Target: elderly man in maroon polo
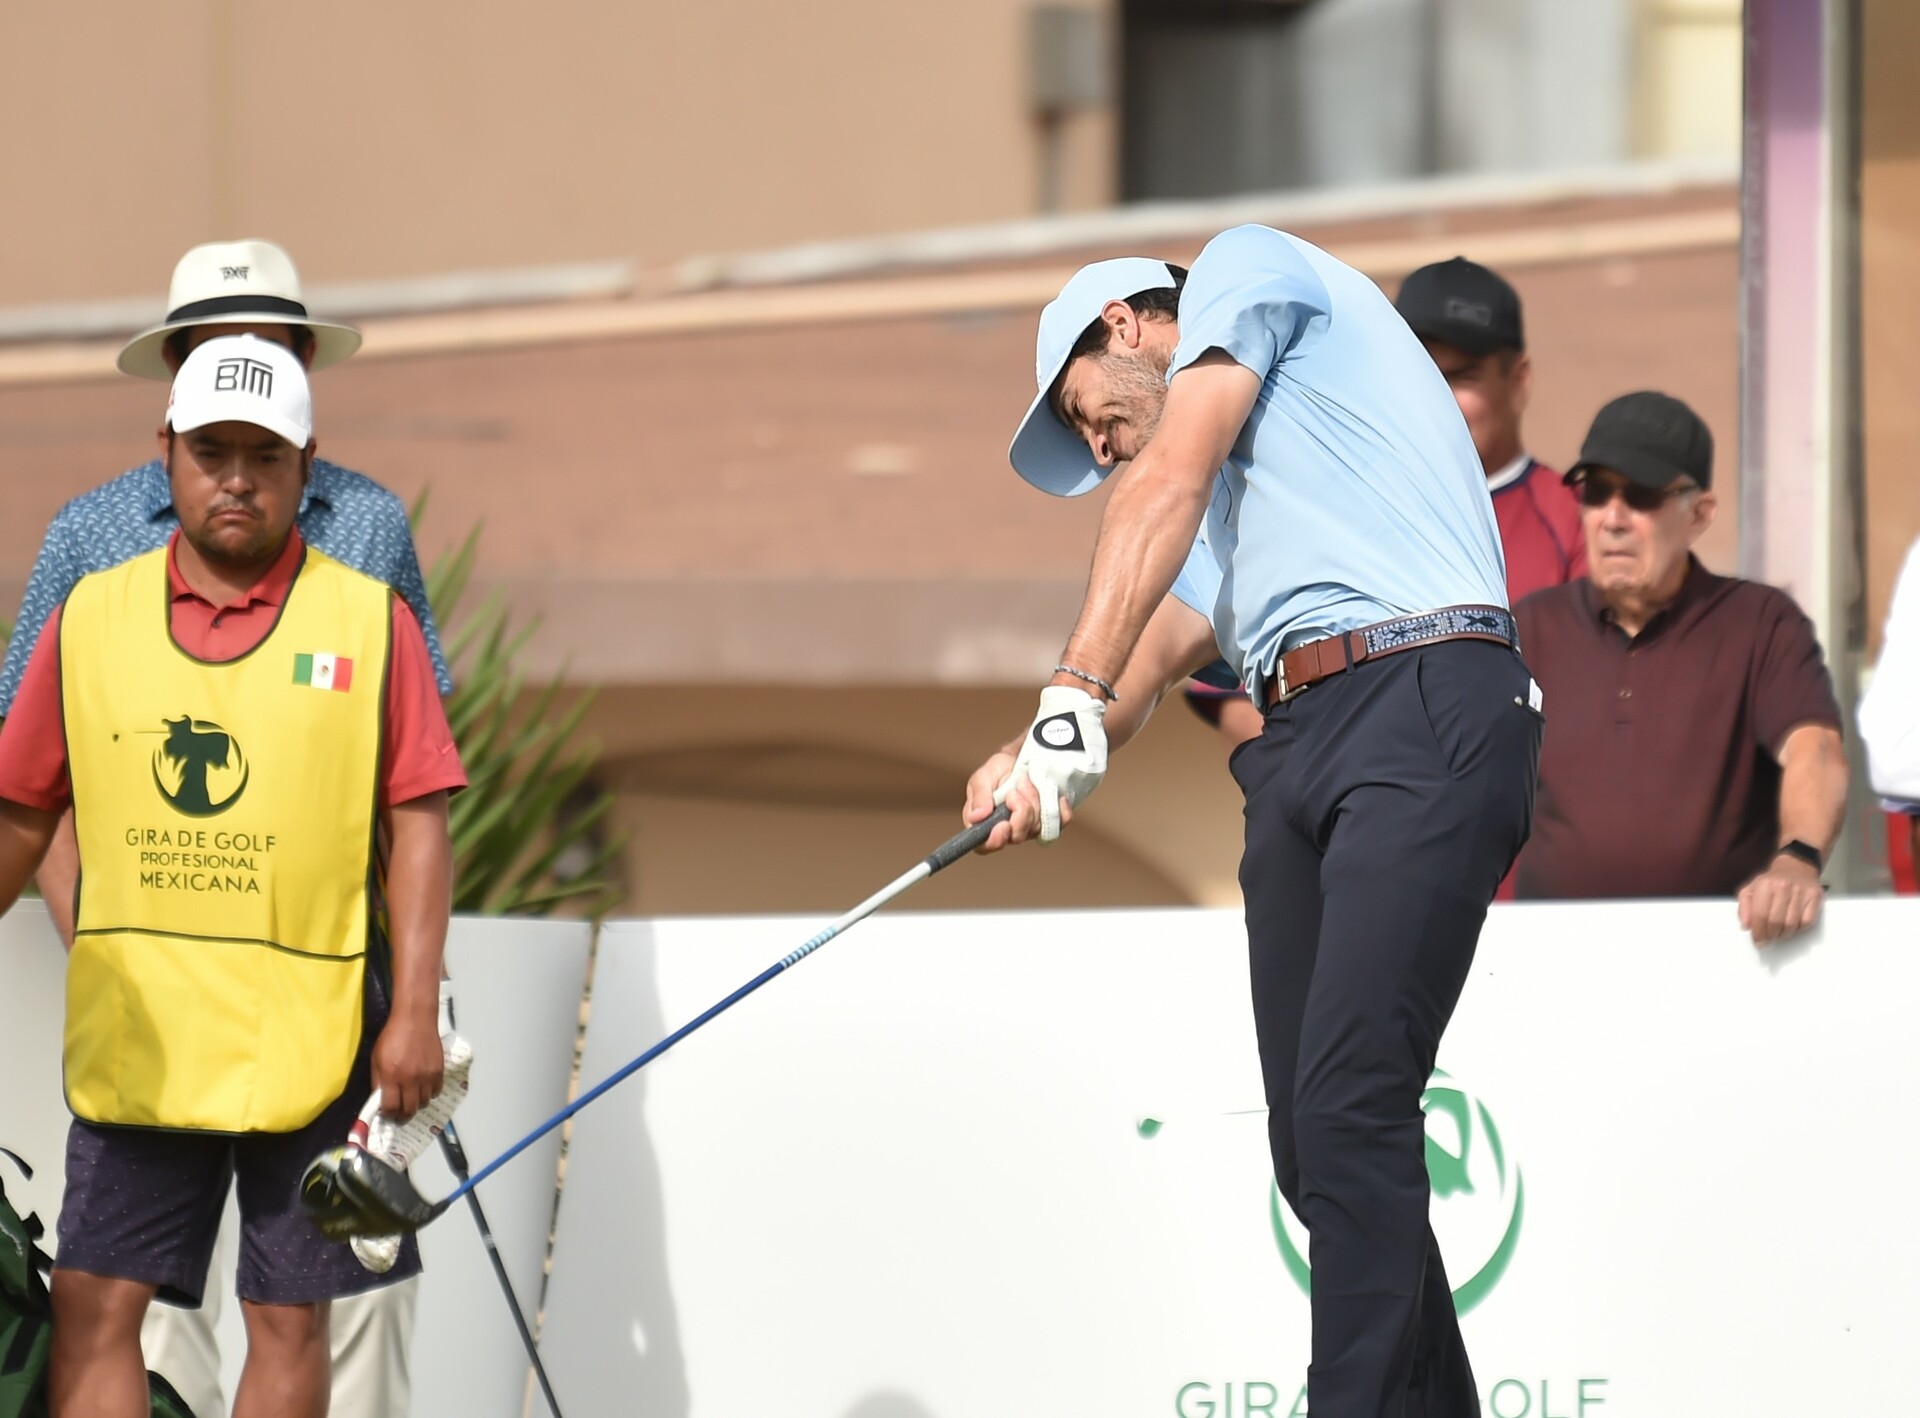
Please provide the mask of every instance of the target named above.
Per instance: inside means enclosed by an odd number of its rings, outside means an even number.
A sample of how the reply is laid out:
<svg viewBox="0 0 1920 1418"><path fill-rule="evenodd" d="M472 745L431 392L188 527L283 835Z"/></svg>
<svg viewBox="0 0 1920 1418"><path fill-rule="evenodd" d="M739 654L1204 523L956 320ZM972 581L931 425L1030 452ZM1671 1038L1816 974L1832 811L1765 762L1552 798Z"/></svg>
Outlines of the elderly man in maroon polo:
<svg viewBox="0 0 1920 1418"><path fill-rule="evenodd" d="M1812 625L1787 594L1769 586L1710 574L1690 552L1714 516L1711 433L1690 407L1661 393L1641 392L1619 397L1598 412L1568 479L1580 495L1590 577L1537 592L1516 606L1521 642L1544 695L1546 720L1533 834L1515 869L1519 898L1737 896L1740 922L1757 945L1779 940L1813 926L1822 904L1821 870L1841 827L1848 784L1839 709Z"/></svg>

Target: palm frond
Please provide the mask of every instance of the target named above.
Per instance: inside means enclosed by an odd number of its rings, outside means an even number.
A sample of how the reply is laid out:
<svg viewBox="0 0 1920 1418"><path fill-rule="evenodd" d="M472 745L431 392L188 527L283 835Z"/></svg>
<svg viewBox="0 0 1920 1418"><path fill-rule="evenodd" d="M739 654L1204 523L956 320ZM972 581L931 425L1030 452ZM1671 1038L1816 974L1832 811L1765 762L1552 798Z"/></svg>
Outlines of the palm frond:
<svg viewBox="0 0 1920 1418"><path fill-rule="evenodd" d="M519 662L538 629L538 621L516 626L500 592L491 592L463 614L463 602L471 586L483 529L479 524L426 568L427 590L456 687L444 703L470 785L451 799L449 819L455 855L454 910L486 914L548 915L565 906L597 920L621 901L617 868L626 842L603 833L613 797L591 783L599 749L577 734L594 697L590 690L569 695L559 675L531 690ZM411 511L416 533L428 498L423 492Z"/></svg>

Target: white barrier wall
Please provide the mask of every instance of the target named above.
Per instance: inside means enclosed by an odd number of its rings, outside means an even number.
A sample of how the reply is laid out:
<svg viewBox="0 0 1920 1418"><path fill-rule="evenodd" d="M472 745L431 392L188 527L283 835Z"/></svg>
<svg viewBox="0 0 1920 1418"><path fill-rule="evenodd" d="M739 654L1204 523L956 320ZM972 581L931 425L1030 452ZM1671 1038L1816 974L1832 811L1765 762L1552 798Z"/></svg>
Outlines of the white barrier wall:
<svg viewBox="0 0 1920 1418"><path fill-rule="evenodd" d="M459 1027L475 1048L474 1091L455 1119L470 1161L477 1168L566 1102L591 933L586 923L456 918L447 942ZM501 1291L464 1205L421 1236L427 1273L421 1282L413 1344L413 1413L518 1418L529 1372ZM0 1134L0 1145L19 1151L37 1170L22 1194L10 1168L5 1175L9 1196L53 1225L61 1195L67 1115L60 1086L64 954L40 901L26 901L0 920ZM479 1189L493 1233L531 1325L540 1292L559 1146L557 1132L528 1150ZM228 1298L217 1324L224 1391L230 1400L245 1350L239 1307ZM427 1196L445 1195L453 1181L437 1151L419 1164L414 1175ZM231 1295L233 1248L227 1247L227 1273L208 1282Z"/></svg>
<svg viewBox="0 0 1920 1418"><path fill-rule="evenodd" d="M447 960L454 983L458 1029L474 1046L473 1090L454 1120L469 1162L477 1170L567 1102L592 930L587 923L456 918L449 933ZM423 1418L519 1418L530 1372L507 1305L465 1202L420 1236L424 1267L413 1346L413 1413ZM530 1329L535 1326L552 1219L561 1138L557 1130L528 1149L476 1189ZM455 1181L437 1149L415 1166L413 1177L426 1197L446 1196Z"/></svg>
<svg viewBox="0 0 1920 1418"><path fill-rule="evenodd" d="M972 1418L992 1414L1254 1418L1302 1413L1309 1307L1294 1274L1304 1242L1274 1211L1237 918L1224 912L876 918L739 1005L578 1119L542 1345L568 1411L706 1418ZM1488 1413L1498 1418L1638 1418L1679 1414L1885 1414L1913 1410L1907 1358L1920 1327L1920 1219L1911 1200L1920 1146L1912 1124L1912 1002L1920 996L1920 902L1836 901L1815 943L1762 955L1737 932L1731 903L1502 907L1493 914L1429 1104L1434 1211ZM617 924L602 935L584 1076L595 1080L804 940L815 923L761 919Z"/></svg>
<svg viewBox="0 0 1920 1418"><path fill-rule="evenodd" d="M1226 912L877 917L740 1004L579 1117L570 1155L542 1347L567 1412L678 1418L968 1418L1001 1414L1264 1418L1299 1414L1308 1348L1302 1236L1273 1203L1237 918ZM1889 1414L1913 1410L1906 1358L1920 1325L1920 1222L1909 1200L1920 1157L1912 1116L1912 1001L1920 997L1920 901L1836 901L1813 944L1757 954L1721 902L1496 909L1428 1101L1436 1217L1489 1414L1497 1418L1648 1418L1678 1414ZM453 939L463 1027L477 1046L476 1090L459 1119L477 1163L559 1106L586 941L583 927L461 922ZM815 930L816 922L764 919L616 923L602 935L584 1074L595 1081L753 976ZM456 1212L432 1228L414 1357L416 1414L519 1414L525 1367L469 1220ZM57 1077L60 952L31 903L0 922L0 1141L47 1161L65 1128ZM551 1143L481 1188L522 1295L532 1301L554 1156ZM57 1165L26 1193L48 1215L58 1201Z"/></svg>

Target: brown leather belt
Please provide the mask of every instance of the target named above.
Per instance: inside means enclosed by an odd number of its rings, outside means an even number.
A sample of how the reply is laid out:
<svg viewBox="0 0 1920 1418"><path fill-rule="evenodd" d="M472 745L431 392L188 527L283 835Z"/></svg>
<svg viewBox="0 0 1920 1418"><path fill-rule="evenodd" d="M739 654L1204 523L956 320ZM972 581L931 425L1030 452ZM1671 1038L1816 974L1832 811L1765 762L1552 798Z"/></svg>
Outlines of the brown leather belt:
<svg viewBox="0 0 1920 1418"><path fill-rule="evenodd" d="M1383 621L1360 629L1302 644L1280 656L1275 673L1263 681L1261 703L1264 708L1291 698L1320 681L1366 662L1401 651L1456 640L1488 640L1518 650L1517 628L1512 614L1503 607L1466 604Z"/></svg>

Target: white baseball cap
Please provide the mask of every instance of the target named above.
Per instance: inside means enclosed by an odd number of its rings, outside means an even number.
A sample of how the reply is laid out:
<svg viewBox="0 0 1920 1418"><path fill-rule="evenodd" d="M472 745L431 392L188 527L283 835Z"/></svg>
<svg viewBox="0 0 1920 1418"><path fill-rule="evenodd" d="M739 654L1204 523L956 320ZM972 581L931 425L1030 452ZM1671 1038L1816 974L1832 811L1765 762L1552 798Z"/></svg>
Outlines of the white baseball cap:
<svg viewBox="0 0 1920 1418"><path fill-rule="evenodd" d="M187 357L174 380L167 415L167 426L181 434L219 422L248 422L271 431L295 447L305 449L312 439L311 392L305 369L293 353L280 344L251 335L219 337L202 343Z"/></svg>
<svg viewBox="0 0 1920 1418"><path fill-rule="evenodd" d="M164 342L173 331L197 326L228 324L295 324L310 331L314 339L312 366L316 370L343 361L360 347L362 334L351 326L313 319L307 312L297 271L289 255L278 245L260 239L196 245L180 259L172 275L164 321L136 335L120 352L117 365L124 373L159 380L171 378L164 357Z"/></svg>
<svg viewBox="0 0 1920 1418"><path fill-rule="evenodd" d="M1079 269L1041 313L1036 344L1036 371L1038 390L1009 447L1009 460L1023 478L1044 492L1063 497L1078 496L1096 488L1110 470L1099 466L1084 439L1061 423L1047 401L1048 392L1059 377L1078 338L1111 301L1127 299L1144 291L1175 287L1177 283L1166 262L1133 256L1094 263Z"/></svg>

